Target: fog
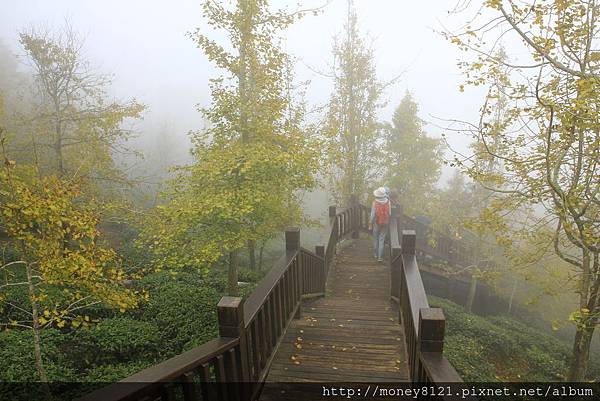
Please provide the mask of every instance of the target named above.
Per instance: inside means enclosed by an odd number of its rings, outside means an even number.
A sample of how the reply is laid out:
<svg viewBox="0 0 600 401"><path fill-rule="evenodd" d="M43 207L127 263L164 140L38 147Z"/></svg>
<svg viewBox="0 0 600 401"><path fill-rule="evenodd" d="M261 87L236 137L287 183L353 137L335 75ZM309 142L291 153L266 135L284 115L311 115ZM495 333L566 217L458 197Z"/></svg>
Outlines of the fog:
<svg viewBox="0 0 600 401"><path fill-rule="evenodd" d="M120 99L133 97L148 106L143 121L137 122L135 127L139 135L134 145L147 153L155 149L156 132L162 130L168 132L171 159L176 163L184 163L188 158L189 142L187 132L203 128L204 122L196 107L208 105L210 101L208 81L219 74L186 33L196 28L207 29L198 0L179 0L175 2L131 0L126 2L114 0L75 2L67 0L45 1L16 1L1 0L0 5L0 39L17 55L23 55L18 43L18 31L31 26L62 27L66 18L76 31L85 36L85 54L100 72L114 74L113 95ZM406 90L410 90L420 106L420 117L431 123L425 129L433 136L440 136L445 123L438 119L451 118L474 121L477 117L483 93L471 88L462 93L457 90L463 79L456 65L460 52L435 31L464 24L465 15L452 15L457 0L445 0L422 2L402 2L394 0L357 0L355 4L362 33L368 35L373 42L378 75L381 80L386 81L400 75L398 82L389 87L384 97L388 104L380 110L380 120L388 121ZM297 81L310 81L305 95L310 110L322 105L327 101L331 88L331 80L321 73L329 70L333 37L342 30L347 11L347 0L317 1L302 1L301 8L315 8L323 6L320 16L306 16L287 31L284 48L297 59L296 74ZM450 134L450 143L459 150L465 150L466 138ZM271 2L274 8L298 9L296 2L279 0ZM210 36L225 40L223 33L213 32ZM309 117L314 120L320 116L313 112ZM443 179L450 175L446 168Z"/></svg>

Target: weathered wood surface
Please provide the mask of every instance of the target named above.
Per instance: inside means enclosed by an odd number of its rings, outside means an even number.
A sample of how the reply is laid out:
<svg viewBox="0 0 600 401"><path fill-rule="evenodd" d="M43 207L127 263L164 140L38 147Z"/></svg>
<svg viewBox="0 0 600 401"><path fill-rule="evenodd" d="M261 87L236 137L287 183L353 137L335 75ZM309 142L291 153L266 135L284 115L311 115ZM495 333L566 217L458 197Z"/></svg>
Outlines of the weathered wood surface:
<svg viewBox="0 0 600 401"><path fill-rule="evenodd" d="M350 382L409 381L403 329L398 322L398 309L389 299L389 269L386 263L378 263L373 259L370 239L355 239L337 255L331 268L325 297L303 302L303 316L291 324L274 358L261 400L281 399L275 382L309 382L322 381Z"/></svg>

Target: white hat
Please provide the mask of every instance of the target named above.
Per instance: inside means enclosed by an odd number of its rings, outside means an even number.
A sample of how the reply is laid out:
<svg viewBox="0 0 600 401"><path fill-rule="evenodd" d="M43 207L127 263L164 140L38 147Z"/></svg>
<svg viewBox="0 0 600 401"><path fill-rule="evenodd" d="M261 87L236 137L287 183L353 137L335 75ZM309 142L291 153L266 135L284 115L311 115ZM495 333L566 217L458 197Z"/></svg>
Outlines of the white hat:
<svg viewBox="0 0 600 401"><path fill-rule="evenodd" d="M384 187L378 187L373 193L373 195L377 198L382 198L386 196L386 192Z"/></svg>

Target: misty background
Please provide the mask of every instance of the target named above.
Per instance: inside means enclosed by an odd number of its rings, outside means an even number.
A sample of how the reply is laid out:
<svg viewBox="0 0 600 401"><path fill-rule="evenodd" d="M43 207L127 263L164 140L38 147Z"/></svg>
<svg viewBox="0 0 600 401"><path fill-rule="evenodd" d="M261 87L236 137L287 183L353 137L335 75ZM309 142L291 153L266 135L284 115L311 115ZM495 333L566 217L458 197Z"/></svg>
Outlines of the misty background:
<svg viewBox="0 0 600 401"><path fill-rule="evenodd" d="M74 2L68 0L46 1L13 1L1 0L0 5L0 41L19 57L23 54L18 43L18 32L32 26L46 26L50 29L61 27L67 19L74 29L85 37L84 53L98 72L115 74L111 94L118 99L134 98L148 106L142 121L136 121L134 127L138 135L131 145L150 157L160 153L165 160L164 168L190 160L188 132L203 128L205 122L196 108L208 105L210 101L208 82L220 73L186 34L196 28L211 32L212 38L225 40L224 33L210 30L201 14L200 2L196 0L179 0L174 2L134 0L130 1ZM383 98L389 101L380 111L380 121L389 121L406 90L410 90L420 107L420 117L429 123L425 128L430 136L439 137L448 123L439 119L456 118L471 121L477 119L484 92L469 88L462 94L458 89L463 80L456 64L461 53L437 32L443 29L455 27L465 22L451 13L456 7L456 0L428 2L402 2L390 0L359 0L355 2L361 31L372 39L378 76L384 82L400 76L399 80L388 88ZM324 7L318 17L307 16L296 23L287 31L284 49L296 58L296 82L309 82L306 93L310 122L319 119L318 108L327 102L333 81L325 75L330 70L332 39L342 30L347 14L347 2L343 0L320 1L308 0L299 5L293 1L272 1L272 7L290 10ZM466 137L448 132L449 143L459 151L466 149ZM447 180L451 169L445 166L441 181ZM145 167L141 163L136 174L143 175ZM25 71L29 68L21 63L20 68Z"/></svg>

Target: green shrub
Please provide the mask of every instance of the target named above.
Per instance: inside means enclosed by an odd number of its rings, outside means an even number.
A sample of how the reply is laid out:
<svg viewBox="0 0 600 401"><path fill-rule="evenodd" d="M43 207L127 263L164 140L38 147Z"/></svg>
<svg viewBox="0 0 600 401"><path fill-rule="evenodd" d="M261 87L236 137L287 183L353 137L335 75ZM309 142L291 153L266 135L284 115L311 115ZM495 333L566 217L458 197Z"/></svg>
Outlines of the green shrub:
<svg viewBox="0 0 600 401"><path fill-rule="evenodd" d="M157 327L151 323L137 320L127 317L121 317L102 320L96 325L89 329L82 329L76 332L72 339L73 343L71 355L75 357L72 361L73 365L85 370L101 365L121 364L130 361L153 361L157 358L160 347L161 336Z"/></svg>
<svg viewBox="0 0 600 401"><path fill-rule="evenodd" d="M35 364L32 330L9 330L0 332L0 382L32 382L39 381L39 376ZM49 381L74 381L78 375L69 365L65 355L67 348L65 341L65 336L55 329L44 329L41 335L42 358L47 376Z"/></svg>
<svg viewBox="0 0 600 401"><path fill-rule="evenodd" d="M551 381L562 380L567 370L566 362L570 353L568 345L549 335L507 316L482 317L465 311L463 307L446 300L431 296L430 302L433 307L442 307L446 316L446 337L444 353L466 381Z"/></svg>
<svg viewBox="0 0 600 401"><path fill-rule="evenodd" d="M159 344L161 349L160 353L162 357L170 357L190 348L190 344L200 344L215 338L218 332L216 306L221 296L219 292L207 284L197 275L190 273L180 273L173 277L168 272L159 272L146 277L139 285L149 290L150 296L148 303L142 306L139 312L141 320L153 324L159 330L160 336Z"/></svg>
<svg viewBox="0 0 600 401"><path fill-rule="evenodd" d="M119 381L140 371L154 364L154 363L147 361L132 361L134 362L111 364L98 366L88 371L85 377L86 382L96 383L98 382L111 383Z"/></svg>
<svg viewBox="0 0 600 401"><path fill-rule="evenodd" d="M267 271L265 270L259 270L241 269L238 273L238 280L242 282L257 283L264 277Z"/></svg>

